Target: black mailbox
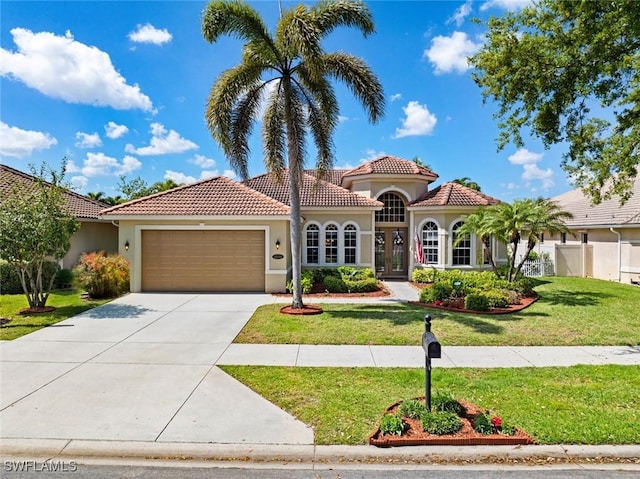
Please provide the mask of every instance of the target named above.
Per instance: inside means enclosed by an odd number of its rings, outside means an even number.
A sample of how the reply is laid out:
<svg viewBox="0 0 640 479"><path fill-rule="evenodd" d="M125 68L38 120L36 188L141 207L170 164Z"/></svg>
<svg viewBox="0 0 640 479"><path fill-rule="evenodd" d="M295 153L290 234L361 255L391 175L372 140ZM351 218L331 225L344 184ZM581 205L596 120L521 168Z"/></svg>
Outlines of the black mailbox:
<svg viewBox="0 0 640 479"><path fill-rule="evenodd" d="M426 357L431 359L434 358L441 358L441 346L432 332L424 332L422 338L422 346L424 350Z"/></svg>

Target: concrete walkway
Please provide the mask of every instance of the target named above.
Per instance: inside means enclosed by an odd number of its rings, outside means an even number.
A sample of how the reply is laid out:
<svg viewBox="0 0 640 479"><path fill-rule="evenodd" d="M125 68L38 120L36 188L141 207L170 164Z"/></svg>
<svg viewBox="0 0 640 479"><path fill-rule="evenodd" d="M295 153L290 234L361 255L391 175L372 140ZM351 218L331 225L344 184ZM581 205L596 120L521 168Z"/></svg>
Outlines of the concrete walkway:
<svg viewBox="0 0 640 479"><path fill-rule="evenodd" d="M13 341L0 343L0 449L3 457L26 456L31 459L91 456L110 457L181 457L218 458L245 457L257 460L353 461L392 460L431 461L434 457L467 460L477 457L521 457L524 450L528 456L553 457L581 456L640 457L640 447L591 448L564 446L521 448L418 448L384 451L371 447L316 447L313 430L224 373L217 365L237 365L256 364L294 366L424 367L424 355L420 346L247 345L231 343L259 305L284 301L269 295L193 294L130 294L105 305ZM640 347L463 347L443 346L443 359L434 359L433 367L502 367L567 366L575 364L640 364ZM406 283L387 283L394 296L374 300L349 298L320 302L395 302L417 299L418 292Z"/></svg>

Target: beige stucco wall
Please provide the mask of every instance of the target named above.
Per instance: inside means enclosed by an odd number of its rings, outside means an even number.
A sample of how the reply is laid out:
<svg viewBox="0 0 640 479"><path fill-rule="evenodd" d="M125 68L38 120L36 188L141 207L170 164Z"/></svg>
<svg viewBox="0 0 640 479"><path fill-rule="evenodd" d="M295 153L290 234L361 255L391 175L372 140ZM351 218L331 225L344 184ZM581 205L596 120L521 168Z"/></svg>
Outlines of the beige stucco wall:
<svg viewBox="0 0 640 479"><path fill-rule="evenodd" d="M118 252L118 229L110 222L90 222L84 221L80 223L80 228L73 236L71 242L71 247L69 251L62 260L62 268L71 269L76 265L81 254L88 252L100 251L104 251L109 254L113 254Z"/></svg>
<svg viewBox="0 0 640 479"><path fill-rule="evenodd" d="M265 221L259 220L120 220L118 247L120 254L126 257L131 266L131 292L137 292L141 291L141 230L146 229L204 229L211 230L232 229L265 230L265 292L285 292L287 275L291 263L288 221L283 219ZM280 239L280 248L276 249L275 242ZM284 255L281 259L273 258L273 255ZM125 249L125 242L129 242L129 249Z"/></svg>
<svg viewBox="0 0 640 479"><path fill-rule="evenodd" d="M375 199L381 194L388 191L399 193L408 202L414 201L428 190L428 180L418 181L414 178L406 180L395 178L373 180L369 179L352 181L351 191L366 197Z"/></svg>

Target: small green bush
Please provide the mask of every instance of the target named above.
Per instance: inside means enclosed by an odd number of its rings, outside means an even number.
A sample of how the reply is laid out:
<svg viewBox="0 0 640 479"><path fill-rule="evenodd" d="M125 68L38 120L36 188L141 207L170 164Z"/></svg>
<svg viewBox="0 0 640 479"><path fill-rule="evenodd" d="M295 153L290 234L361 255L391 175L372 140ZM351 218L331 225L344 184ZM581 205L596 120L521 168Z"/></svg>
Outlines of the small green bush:
<svg viewBox="0 0 640 479"><path fill-rule="evenodd" d="M347 288L347 291L353 293L358 293L373 292L379 289L377 280L374 278L368 278L360 280L353 281L347 280L343 280Z"/></svg>
<svg viewBox="0 0 640 479"><path fill-rule="evenodd" d="M472 293L467 295L466 295L464 303L465 305L465 309L476 311L488 311L490 306L489 305L489 301L485 293Z"/></svg>
<svg viewBox="0 0 640 479"><path fill-rule="evenodd" d="M92 298L107 298L117 296L129 290L129 265L127 261L124 257L118 255L108 256L102 251L82 255L77 266L74 268L73 273L79 286L85 290Z"/></svg>
<svg viewBox="0 0 640 479"><path fill-rule="evenodd" d="M515 295L516 301L515 305L519 302L517 293L508 290L496 289L494 290L490 290L483 293L488 301L490 308L504 308L509 306L511 297ZM513 292L513 295L509 294Z"/></svg>
<svg viewBox="0 0 640 479"><path fill-rule="evenodd" d="M348 292L348 287L346 283L340 278L332 276L325 276L324 281L325 289L331 293L344 293Z"/></svg>
<svg viewBox="0 0 640 479"><path fill-rule="evenodd" d="M475 418L473 424L474 429L482 434L491 434L495 432L495 428L489 419L484 413L479 413Z"/></svg>
<svg viewBox="0 0 640 479"><path fill-rule="evenodd" d="M536 280L533 278L522 276L516 280L513 284L513 288L522 296L528 297L534 295L534 288L536 284Z"/></svg>
<svg viewBox="0 0 640 479"><path fill-rule="evenodd" d="M438 277L438 270L433 267L427 269L417 268L413 270L412 275L412 281L419 283L432 283L436 281Z"/></svg>
<svg viewBox="0 0 640 479"><path fill-rule="evenodd" d="M452 434L460 430L463 424L460 418L455 413L444 411L440 411L438 412L426 412L422 415L421 420L423 430L432 434L439 435Z"/></svg>
<svg viewBox="0 0 640 479"><path fill-rule="evenodd" d="M407 425L403 422L402 418L396 415L387 414L381 419L380 426L380 432L383 434L388 434L400 436L406 429Z"/></svg>
<svg viewBox="0 0 640 479"><path fill-rule="evenodd" d="M436 411L447 412L452 412L458 416L462 416L466 413L466 409L450 394L441 392L437 392L432 395L431 402L432 410Z"/></svg>
<svg viewBox="0 0 640 479"><path fill-rule="evenodd" d="M425 294L426 303L432 303L436 301L436 300L443 301L451 297L453 292L453 286L447 282L438 281L430 286L430 287L423 290Z"/></svg>
<svg viewBox="0 0 640 479"><path fill-rule="evenodd" d="M426 407L423 402L415 399L410 399L402 402L398 407L397 412L400 416L409 418L419 420L426 411Z"/></svg>
<svg viewBox="0 0 640 479"><path fill-rule="evenodd" d="M56 275L55 284L55 288L66 288L71 286L74 280L72 271L67 269L60 269Z"/></svg>

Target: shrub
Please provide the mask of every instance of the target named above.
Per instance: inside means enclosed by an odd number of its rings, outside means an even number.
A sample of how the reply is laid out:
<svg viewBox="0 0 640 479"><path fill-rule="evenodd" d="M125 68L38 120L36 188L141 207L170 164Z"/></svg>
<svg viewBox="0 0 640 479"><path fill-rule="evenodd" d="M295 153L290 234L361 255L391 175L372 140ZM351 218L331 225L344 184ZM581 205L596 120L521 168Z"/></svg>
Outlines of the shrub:
<svg viewBox="0 0 640 479"><path fill-rule="evenodd" d="M397 412L400 416L409 418L414 419L420 419L422 415L426 412L426 408L425 404L421 401L414 399L410 399L402 402L398 407Z"/></svg>
<svg viewBox="0 0 640 479"><path fill-rule="evenodd" d="M438 270L432 267L428 269L416 268L412 273L412 281L419 283L432 283L436 281L438 277Z"/></svg>
<svg viewBox="0 0 640 479"><path fill-rule="evenodd" d="M423 290L425 299L426 300L422 302L432 303L436 301L436 300L443 301L447 299L452 296L453 291L453 287L447 282L443 282L439 281L429 287Z"/></svg>
<svg viewBox="0 0 640 479"><path fill-rule="evenodd" d="M347 292L358 293L371 292L379 290L377 280L374 278L367 278L360 280L353 281L347 280L343 280L347 288Z"/></svg>
<svg viewBox="0 0 640 479"><path fill-rule="evenodd" d="M497 289L484 292L484 296L487 298L490 308L504 308L509 306L509 304L518 304L519 302L518 296L515 292L508 290ZM510 300L515 296L515 303L510 303Z"/></svg>
<svg viewBox="0 0 640 479"><path fill-rule="evenodd" d="M82 255L77 266L74 269L73 273L78 284L94 298L104 298L117 296L129 290L129 265L125 258L118 255L108 256L102 251Z"/></svg>
<svg viewBox="0 0 640 479"><path fill-rule="evenodd" d="M383 434L387 434L396 435L400 436L405 430L407 426L403 421L402 418L396 415L387 414L381 419L380 426L380 432Z"/></svg>
<svg viewBox="0 0 640 479"><path fill-rule="evenodd" d="M436 392L432 397L431 403L433 410L437 411L446 412L450 412L454 413L458 416L462 416L466 414L466 410L452 395L445 393L440 392Z"/></svg>
<svg viewBox="0 0 640 479"><path fill-rule="evenodd" d="M465 309L476 311L489 311L489 301L485 293L470 293L465 298Z"/></svg>
<svg viewBox="0 0 640 479"><path fill-rule="evenodd" d="M60 269L56 275L55 284L54 282L56 288L65 288L70 287L73 282L73 274L71 270L65 269Z"/></svg>
<svg viewBox="0 0 640 479"><path fill-rule="evenodd" d="M427 412L422 415L421 420L423 430L432 434L439 435L452 434L460 430L463 424L460 418L455 413L444 411L440 411L438 412Z"/></svg>
<svg viewBox="0 0 640 479"><path fill-rule="evenodd" d="M0 294L22 294L24 293L19 276L14 266L4 261L0 261ZM42 278L42 283L45 288L48 286L52 276L57 274L60 270L59 265L55 262L48 261L48 262L43 263ZM27 287L29 287L29 283L27 279Z"/></svg>
<svg viewBox="0 0 640 479"><path fill-rule="evenodd" d="M344 293L348 292L348 288L346 283L340 278L332 276L326 276L324 279L324 284L327 291L331 293Z"/></svg>
<svg viewBox="0 0 640 479"><path fill-rule="evenodd" d="M536 280L533 278L522 276L517 279L513 284L512 290L513 288L522 296L532 296L534 293L534 288L536 284Z"/></svg>

